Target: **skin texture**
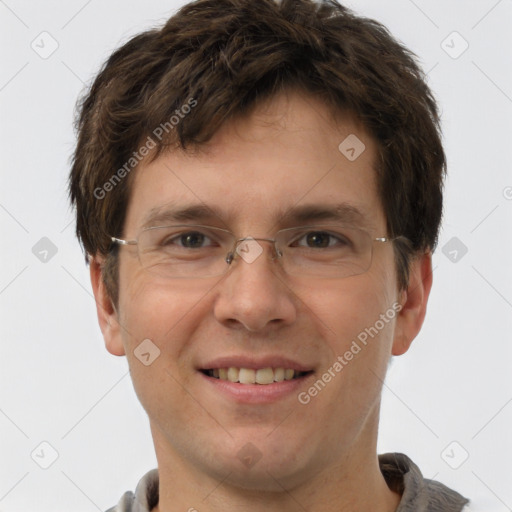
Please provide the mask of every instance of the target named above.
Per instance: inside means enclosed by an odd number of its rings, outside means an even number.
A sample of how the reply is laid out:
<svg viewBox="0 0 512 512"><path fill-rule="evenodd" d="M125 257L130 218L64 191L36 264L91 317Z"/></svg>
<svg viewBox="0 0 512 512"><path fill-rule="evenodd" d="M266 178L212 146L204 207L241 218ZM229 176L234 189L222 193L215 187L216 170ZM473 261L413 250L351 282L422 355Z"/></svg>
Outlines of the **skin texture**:
<svg viewBox="0 0 512 512"><path fill-rule="evenodd" d="M134 246L120 248L120 298L117 312L111 305L101 279L102 258L93 257L90 268L99 321L108 352L127 357L135 390L149 417L159 467L160 485L159 512L184 511L194 507L199 511L316 511L395 510L401 497L389 490L379 470L376 452L377 429L382 384L390 356L404 353L422 326L432 280L430 252L419 256L412 262L409 289L398 291L392 244L374 243L373 265L366 273L342 279L315 279L284 275L271 257L271 246L263 242L264 254L249 264L238 258L225 276L206 279L164 280L142 269ZM123 236L127 239L136 239L147 211L171 203L204 204L219 211L219 217L208 223L229 229L237 235L270 238L283 226L283 210L299 205L348 203L363 212L371 237L386 236L386 224L375 186L376 144L357 121L345 114L334 119L326 106L311 96L290 92L276 96L258 107L249 117L228 122L202 150L191 154L175 150L136 170ZM372 325L397 302L403 309L306 405L299 403L296 392L269 405L238 404L217 392L196 369L215 357L237 355L257 356L279 354L314 368L315 378L298 391L307 390L350 346L360 332ZM349 134L356 134L367 149L352 163L337 148ZM160 356L147 367L134 356L135 348L147 337L160 348ZM262 457L251 468L244 465L236 454L250 441Z"/></svg>

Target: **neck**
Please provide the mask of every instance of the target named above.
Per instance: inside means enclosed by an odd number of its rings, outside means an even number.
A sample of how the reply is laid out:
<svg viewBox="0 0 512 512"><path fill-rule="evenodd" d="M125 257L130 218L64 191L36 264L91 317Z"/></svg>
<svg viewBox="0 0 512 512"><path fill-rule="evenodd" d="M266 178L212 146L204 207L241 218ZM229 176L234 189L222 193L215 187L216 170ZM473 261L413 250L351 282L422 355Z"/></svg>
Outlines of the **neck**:
<svg viewBox="0 0 512 512"><path fill-rule="evenodd" d="M262 489L246 489L235 483L230 482L231 473L227 470L225 475L209 475L194 468L175 451L158 429L152 427L158 461L159 477L159 503L151 512L233 512L241 510L245 512L259 512L263 510L270 512L295 512L299 510L330 512L347 512L357 510L371 510L377 512L395 512L400 502L400 496L389 489L381 473L376 452L376 428L371 442L363 432L360 440L339 464L327 466L294 485L286 486L275 479Z"/></svg>
<svg viewBox="0 0 512 512"><path fill-rule="evenodd" d="M192 487L177 477L175 472L161 472L159 467L160 481L160 502L151 512L233 512L243 510L247 512L260 512L264 510L270 512L296 512L300 510L331 512L352 512L356 510L371 510L377 512L395 512L400 502L400 496L389 489L379 470L365 473L365 478L362 474L339 477L340 475L323 473L312 479L305 485L300 488L275 490L276 492L247 490L238 488L221 481L208 480L204 486ZM339 468L331 468L331 472Z"/></svg>

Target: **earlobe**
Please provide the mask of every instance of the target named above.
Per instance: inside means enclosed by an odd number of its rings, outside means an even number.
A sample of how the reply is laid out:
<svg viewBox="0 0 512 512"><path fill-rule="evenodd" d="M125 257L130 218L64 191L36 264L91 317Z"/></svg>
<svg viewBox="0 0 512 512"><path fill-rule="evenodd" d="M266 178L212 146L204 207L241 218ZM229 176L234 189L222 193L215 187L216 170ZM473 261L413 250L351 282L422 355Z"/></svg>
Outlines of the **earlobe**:
<svg viewBox="0 0 512 512"><path fill-rule="evenodd" d="M408 350L412 342L419 332L423 324L426 313L427 304L432 284L432 258L431 251L414 258L410 266L409 283L407 289L403 290L401 300L402 308L397 318L395 329L395 334L392 349L392 355L402 355Z"/></svg>
<svg viewBox="0 0 512 512"><path fill-rule="evenodd" d="M99 325L104 338L105 345L107 349L111 354L119 356L125 355L124 347L122 343L120 328L118 320L118 314L107 292L104 282L102 273L104 260L99 257L90 257L89 260L91 282L95 299Z"/></svg>

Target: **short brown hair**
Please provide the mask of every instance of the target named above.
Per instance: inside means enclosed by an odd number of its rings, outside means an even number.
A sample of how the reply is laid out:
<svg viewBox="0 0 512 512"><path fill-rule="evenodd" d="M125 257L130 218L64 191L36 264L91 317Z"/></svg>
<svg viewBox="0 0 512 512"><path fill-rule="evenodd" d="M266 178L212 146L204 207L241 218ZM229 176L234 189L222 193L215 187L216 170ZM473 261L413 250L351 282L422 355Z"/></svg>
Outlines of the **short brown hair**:
<svg viewBox="0 0 512 512"><path fill-rule="evenodd" d="M336 111L353 112L378 143L377 172L378 191L386 216L388 236L402 235L410 240L410 246L398 246L395 253L399 288L407 287L409 262L414 253L435 249L442 212L442 192L446 163L440 135L439 118L436 103L413 54L391 36L387 29L376 21L358 16L334 0L197 0L184 6L159 29L153 29L136 36L113 53L78 106L76 125L78 140L69 181L70 198L77 214L76 233L87 254L107 256L103 275L107 290L115 305L118 300L117 277L117 253L109 237L122 235L131 182L127 165L143 142L160 126L168 127L155 142L152 158L171 147L199 147L213 136L223 123L237 116L248 115L260 102L288 88L296 88L316 96ZM192 98L196 105L171 128L170 121Z"/></svg>

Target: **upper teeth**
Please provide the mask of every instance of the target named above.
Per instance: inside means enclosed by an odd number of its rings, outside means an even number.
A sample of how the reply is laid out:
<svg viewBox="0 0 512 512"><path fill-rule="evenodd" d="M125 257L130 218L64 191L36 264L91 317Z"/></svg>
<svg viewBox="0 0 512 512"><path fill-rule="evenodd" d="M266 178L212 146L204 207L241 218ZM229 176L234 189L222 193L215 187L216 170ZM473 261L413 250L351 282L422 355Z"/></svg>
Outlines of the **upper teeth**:
<svg viewBox="0 0 512 512"><path fill-rule="evenodd" d="M210 370L209 373L212 376L223 380L227 380L233 382L239 382L242 384L270 384L274 382L280 382L284 380L290 380L299 375L301 373L292 369L278 368L271 368L253 369L230 367L228 368L223 368Z"/></svg>

